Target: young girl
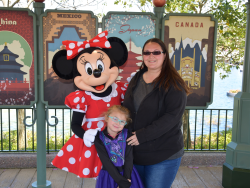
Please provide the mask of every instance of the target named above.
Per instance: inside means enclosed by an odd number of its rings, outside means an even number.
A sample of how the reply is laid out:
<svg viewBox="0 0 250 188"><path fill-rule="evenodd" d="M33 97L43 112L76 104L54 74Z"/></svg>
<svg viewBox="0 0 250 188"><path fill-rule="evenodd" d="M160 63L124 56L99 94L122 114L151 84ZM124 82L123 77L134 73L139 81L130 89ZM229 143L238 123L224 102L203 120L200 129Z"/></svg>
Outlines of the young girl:
<svg viewBox="0 0 250 188"><path fill-rule="evenodd" d="M119 188L142 188L144 187L137 171L133 166L133 155L132 146L126 144L126 139L132 134L129 130L123 127L130 121L128 109L122 106L118 105L114 105L108 109L105 115L106 128L101 132L97 134L94 142L97 151L103 165L103 167L99 174L96 184L96 188L117 188L119 185Z"/></svg>

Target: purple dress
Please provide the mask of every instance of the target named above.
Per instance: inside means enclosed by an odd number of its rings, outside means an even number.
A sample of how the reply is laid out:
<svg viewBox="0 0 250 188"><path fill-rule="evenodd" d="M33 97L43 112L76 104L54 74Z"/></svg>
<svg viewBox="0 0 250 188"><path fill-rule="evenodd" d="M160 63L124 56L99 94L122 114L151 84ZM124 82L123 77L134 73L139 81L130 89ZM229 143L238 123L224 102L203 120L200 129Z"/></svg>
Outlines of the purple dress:
<svg viewBox="0 0 250 188"><path fill-rule="evenodd" d="M99 133L96 137L95 141L95 145L99 156L103 165L103 167L98 176L96 184L96 188L117 188L119 185L119 188L144 188L143 184L136 169L133 166L133 153L132 146L127 145L126 141L128 134L128 130L124 129L114 138L110 137L105 129L104 131ZM127 179L132 180L130 184Z"/></svg>

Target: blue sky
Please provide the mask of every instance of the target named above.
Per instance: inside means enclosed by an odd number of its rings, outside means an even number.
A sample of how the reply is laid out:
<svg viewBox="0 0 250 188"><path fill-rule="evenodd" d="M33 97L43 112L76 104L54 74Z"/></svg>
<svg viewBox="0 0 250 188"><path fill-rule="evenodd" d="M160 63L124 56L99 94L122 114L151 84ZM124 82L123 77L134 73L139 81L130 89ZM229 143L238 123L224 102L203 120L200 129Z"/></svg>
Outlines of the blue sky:
<svg viewBox="0 0 250 188"><path fill-rule="evenodd" d="M59 39L55 39L54 42L55 43L50 43L48 46L48 50L50 51L54 51L61 48L59 47L62 45L62 41L67 40L79 41L83 41L83 39L80 39L75 29L76 28L72 28L68 27L70 28L65 28L62 33L60 38Z"/></svg>

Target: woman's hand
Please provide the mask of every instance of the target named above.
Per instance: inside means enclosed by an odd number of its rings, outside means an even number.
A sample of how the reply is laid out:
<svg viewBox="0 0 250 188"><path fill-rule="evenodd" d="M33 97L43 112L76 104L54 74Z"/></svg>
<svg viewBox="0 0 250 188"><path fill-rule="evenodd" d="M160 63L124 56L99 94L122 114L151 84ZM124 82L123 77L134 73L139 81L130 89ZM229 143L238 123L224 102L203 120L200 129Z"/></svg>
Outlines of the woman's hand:
<svg viewBox="0 0 250 188"><path fill-rule="evenodd" d="M133 135L126 140L128 143L128 145L132 145L130 146L136 145L134 146L139 145L139 142L136 136L136 132L132 132Z"/></svg>

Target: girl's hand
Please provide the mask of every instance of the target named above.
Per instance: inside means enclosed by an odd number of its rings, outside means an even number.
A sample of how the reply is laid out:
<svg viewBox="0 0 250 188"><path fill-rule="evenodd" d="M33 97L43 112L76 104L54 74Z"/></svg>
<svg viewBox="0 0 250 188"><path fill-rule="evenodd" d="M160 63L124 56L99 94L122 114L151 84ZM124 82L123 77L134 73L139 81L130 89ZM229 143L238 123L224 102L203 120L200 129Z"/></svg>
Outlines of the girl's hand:
<svg viewBox="0 0 250 188"><path fill-rule="evenodd" d="M130 179L126 179L130 182L132 181ZM119 188L119 187L120 186L116 187Z"/></svg>
<svg viewBox="0 0 250 188"><path fill-rule="evenodd" d="M139 145L139 142L136 136L136 132L132 132L133 135L126 140L128 143L128 145L132 145L130 146L136 145L134 146Z"/></svg>

